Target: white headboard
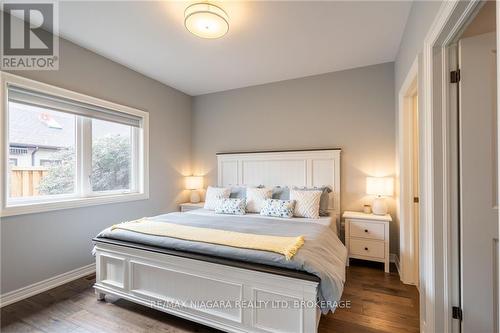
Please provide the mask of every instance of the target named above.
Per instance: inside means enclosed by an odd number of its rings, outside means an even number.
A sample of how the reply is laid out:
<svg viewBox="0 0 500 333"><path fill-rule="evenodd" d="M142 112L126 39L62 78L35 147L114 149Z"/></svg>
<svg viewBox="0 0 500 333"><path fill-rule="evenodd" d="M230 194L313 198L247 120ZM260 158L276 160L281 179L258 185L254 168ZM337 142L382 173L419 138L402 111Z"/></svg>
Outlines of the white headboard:
<svg viewBox="0 0 500 333"><path fill-rule="evenodd" d="M280 151L265 152L217 153L218 169L218 186L235 186L244 185L255 186L259 185L272 186L309 186L330 186L332 190L329 207L330 213L337 217L337 225L340 220L340 149L326 149L322 150Z"/></svg>

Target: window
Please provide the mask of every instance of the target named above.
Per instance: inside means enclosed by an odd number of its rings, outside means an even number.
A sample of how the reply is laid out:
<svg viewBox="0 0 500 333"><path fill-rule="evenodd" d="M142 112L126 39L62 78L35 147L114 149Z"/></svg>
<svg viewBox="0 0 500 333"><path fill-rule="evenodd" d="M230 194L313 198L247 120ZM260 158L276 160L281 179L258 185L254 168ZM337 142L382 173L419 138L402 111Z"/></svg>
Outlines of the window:
<svg viewBox="0 0 500 333"><path fill-rule="evenodd" d="M99 120L92 120L92 165L91 182L93 191L105 191L130 190L133 182L132 177L133 173L132 168L132 145L134 129L130 126Z"/></svg>
<svg viewBox="0 0 500 333"><path fill-rule="evenodd" d="M144 199L148 197L147 188L147 136L148 120L147 113L54 87L2 73L3 105L7 106L2 112L2 119L7 119L2 125L2 130L6 131L7 144L2 148L9 156L2 163L3 186L2 191L2 216L112 202Z"/></svg>
<svg viewBox="0 0 500 333"><path fill-rule="evenodd" d="M8 173L8 180L10 187L8 198L9 203L21 202L23 198L31 197L31 198L75 193L76 187L76 179L75 175L76 165L76 116L66 113L16 102L9 100L8 105L8 114L9 152L17 154L17 163L15 169L10 169ZM62 161L59 165L45 163L52 160ZM16 147L23 146L24 150Z"/></svg>

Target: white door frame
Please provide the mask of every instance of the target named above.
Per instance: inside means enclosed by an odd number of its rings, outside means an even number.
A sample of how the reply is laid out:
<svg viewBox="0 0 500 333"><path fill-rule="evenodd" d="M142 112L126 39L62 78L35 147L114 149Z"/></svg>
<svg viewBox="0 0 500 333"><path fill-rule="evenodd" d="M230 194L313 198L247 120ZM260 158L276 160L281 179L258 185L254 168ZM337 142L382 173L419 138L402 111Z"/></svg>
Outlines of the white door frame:
<svg viewBox="0 0 500 333"><path fill-rule="evenodd" d="M498 131L497 138L500 138L500 117L498 116L498 112L500 109L500 52L497 51L497 130ZM496 22L497 44L497 49L498 51L498 45L500 45L500 5L497 0L496 7ZM500 163L498 163L498 188L500 193ZM500 305L497 310L498 310L497 319L497 323L500 323ZM497 265L499 270L498 275L500 277L500 255L498 259L499 261ZM498 298L500 300L500 286L497 286ZM497 156L500 156L500 143L496 146L498 147ZM500 215L499 217L499 240L500 238Z"/></svg>
<svg viewBox="0 0 500 333"><path fill-rule="evenodd" d="M452 0L443 3L424 41L423 57L422 84L419 92L422 119L421 144L423 154L421 160L421 237L422 241L421 262L421 284L420 288L421 310L421 332L453 332L453 320L451 314L452 307L456 298L450 278L455 268L453 264L452 214L453 200L451 191L450 172L451 153L449 147L450 120L449 85L449 57L448 48L482 2L478 0L464 1Z"/></svg>
<svg viewBox="0 0 500 333"><path fill-rule="evenodd" d="M419 244L415 244L414 232L415 230L414 212L413 165L414 161L413 154L413 133L414 129L412 109L414 96L418 89L418 55L414 61L400 89L398 96L398 120L399 124L398 143L398 162L399 179L398 218L400 222L400 278L403 283L416 285L418 280L418 271L415 266L416 254Z"/></svg>

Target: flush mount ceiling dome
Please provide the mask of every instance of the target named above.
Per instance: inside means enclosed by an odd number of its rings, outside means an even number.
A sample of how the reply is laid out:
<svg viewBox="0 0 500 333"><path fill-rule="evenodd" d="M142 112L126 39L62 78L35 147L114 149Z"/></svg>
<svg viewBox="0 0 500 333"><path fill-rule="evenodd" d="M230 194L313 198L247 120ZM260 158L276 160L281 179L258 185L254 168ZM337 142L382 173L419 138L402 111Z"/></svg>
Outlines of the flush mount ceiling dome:
<svg viewBox="0 0 500 333"><path fill-rule="evenodd" d="M201 3L196 3L187 7L184 14L185 19L184 24L188 31L199 37L212 39L224 36L229 31L229 17L223 9L213 4L206 2Z"/></svg>

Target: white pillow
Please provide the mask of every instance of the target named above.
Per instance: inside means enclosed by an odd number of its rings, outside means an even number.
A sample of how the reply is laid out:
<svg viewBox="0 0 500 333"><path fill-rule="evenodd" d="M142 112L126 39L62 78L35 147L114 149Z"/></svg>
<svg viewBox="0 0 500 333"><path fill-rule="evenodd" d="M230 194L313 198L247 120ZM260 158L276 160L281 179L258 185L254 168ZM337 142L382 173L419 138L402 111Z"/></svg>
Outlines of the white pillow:
<svg viewBox="0 0 500 333"><path fill-rule="evenodd" d="M229 197L231 190L230 188L226 188L216 187L209 186L206 191L204 208L210 210L215 210L217 206L220 199L224 199L229 198Z"/></svg>
<svg viewBox="0 0 500 333"><path fill-rule="evenodd" d="M261 210L260 215L269 216L281 217L292 218L294 212L295 202L290 200L267 199L264 203Z"/></svg>
<svg viewBox="0 0 500 333"><path fill-rule="evenodd" d="M270 199L272 196L272 189L264 188L254 188L248 187L246 191L246 211L254 213L260 213L262 207L266 199Z"/></svg>
<svg viewBox="0 0 500 333"><path fill-rule="evenodd" d="M290 192L290 200L295 201L294 216L298 217L315 218L319 218L319 208L322 191L298 190L292 189Z"/></svg>
<svg viewBox="0 0 500 333"><path fill-rule="evenodd" d="M240 198L230 198L226 199L218 199L218 204L215 210L215 213L220 214L245 215L243 214L247 213L245 211L245 200Z"/></svg>

